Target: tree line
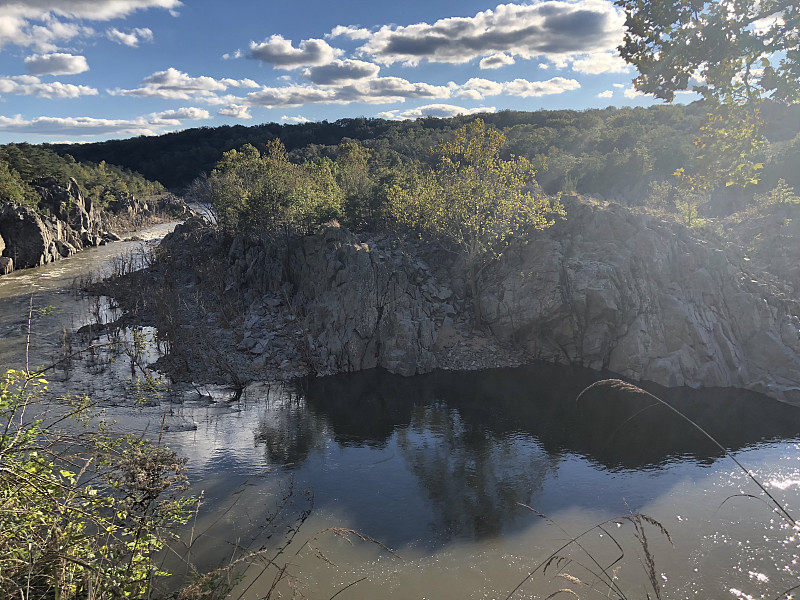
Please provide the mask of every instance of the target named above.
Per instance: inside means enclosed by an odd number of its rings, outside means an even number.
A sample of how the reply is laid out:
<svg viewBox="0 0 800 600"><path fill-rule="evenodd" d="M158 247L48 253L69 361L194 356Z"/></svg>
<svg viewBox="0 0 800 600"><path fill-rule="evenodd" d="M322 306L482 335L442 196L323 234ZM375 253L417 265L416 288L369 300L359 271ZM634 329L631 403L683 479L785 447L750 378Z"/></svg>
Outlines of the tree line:
<svg viewBox="0 0 800 600"><path fill-rule="evenodd" d="M513 155L527 158L536 169L538 182L548 194L564 191L597 195L635 205L645 203L651 182L679 183L673 174L682 167L687 174L703 169L704 153L694 143L710 108L700 101L690 105L669 105L646 108L609 108L580 111L568 110L526 112L502 111L478 115L486 124L502 133L507 140L501 152L506 159ZM120 164L179 193L202 173L210 173L225 152L238 149L247 144L265 153L270 140L281 140L292 162L338 157L339 147L351 140L370 152L371 169L378 170L416 162L433 165L437 157L429 151L441 140L446 139L475 116L462 116L445 119L431 117L410 121L358 118L293 125L271 124L192 129L154 137L142 137L91 144L50 146L56 153L73 155L76 160ZM800 106L767 101L760 108L765 143L757 148L753 161L762 165L758 184L716 195L713 212L720 215L740 210L758 194L772 189L782 177L793 188L800 189L800 174L794 166L800 159Z"/></svg>

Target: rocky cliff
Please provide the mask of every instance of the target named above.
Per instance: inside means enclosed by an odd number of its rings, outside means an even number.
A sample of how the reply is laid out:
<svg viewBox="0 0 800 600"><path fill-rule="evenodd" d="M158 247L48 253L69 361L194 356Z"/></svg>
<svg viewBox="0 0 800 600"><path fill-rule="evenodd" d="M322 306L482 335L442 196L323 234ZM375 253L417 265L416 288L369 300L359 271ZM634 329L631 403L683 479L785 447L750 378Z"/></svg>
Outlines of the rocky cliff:
<svg viewBox="0 0 800 600"><path fill-rule="evenodd" d="M754 390L786 401L800 402L800 307L789 285L757 268L738 247L711 236L704 240L676 222L633 213L617 205L573 202L567 206L569 218L507 254L484 287L482 302L490 327L498 338L519 344L533 357L612 371L634 380L648 380L668 386L732 386Z"/></svg>
<svg viewBox="0 0 800 600"><path fill-rule="evenodd" d="M246 377L270 377L311 371L320 374L380 367L402 374L422 373L435 368L476 368L514 364L539 359L609 370L634 380L646 379L668 386L733 386L754 390L785 401L800 403L800 307L789 284L755 266L735 244L710 234L702 237L672 220L636 213L617 205L573 199L566 202L567 219L514 245L483 274L481 302L486 328L474 329L461 267L451 254L394 237L357 236L336 227L285 243L224 239L195 220L180 228L164 242L164 256L173 263L185 298L216 280L222 295L244 307L224 356ZM197 248L220 259L212 268L198 256ZM217 353L225 336L215 336Z"/></svg>
<svg viewBox="0 0 800 600"><path fill-rule="evenodd" d="M107 211L100 211L82 194L76 181L70 178L65 185L53 178L41 178L32 183L40 198L37 208L11 203L0 204L0 275L19 269L40 266L70 256L87 247L95 246L120 239L112 230L118 227L124 228L138 218L152 214L151 207L129 194L121 195L110 203ZM185 216L186 206L181 202L166 205L179 216Z"/></svg>

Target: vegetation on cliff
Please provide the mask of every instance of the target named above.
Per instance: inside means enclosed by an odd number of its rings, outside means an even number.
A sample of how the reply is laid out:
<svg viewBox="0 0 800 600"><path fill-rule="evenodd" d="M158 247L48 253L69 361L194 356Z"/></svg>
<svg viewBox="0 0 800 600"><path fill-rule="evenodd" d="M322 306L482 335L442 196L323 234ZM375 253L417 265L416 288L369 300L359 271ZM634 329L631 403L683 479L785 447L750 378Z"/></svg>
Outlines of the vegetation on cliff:
<svg viewBox="0 0 800 600"><path fill-rule="evenodd" d="M513 238L527 229L544 229L553 224L553 217L566 215L558 200L551 202L540 190L534 178L535 172L528 159L514 157L504 161L499 155L506 138L495 129L487 129L481 118L456 130L452 141L441 141L431 150L441 158L436 167L422 172L405 184L397 184L389 190L389 209L398 222L427 235L463 255L467 280L470 286L475 322L482 322L478 287L481 273L491 262L499 257Z"/></svg>
<svg viewBox="0 0 800 600"><path fill-rule="evenodd" d="M121 194L129 194L145 198L167 192L159 182L149 181L140 175L126 168L107 163L103 159L95 163L78 162L70 155L62 156L44 147L22 143L0 146L0 203L15 202L35 207L39 201L39 195L32 184L36 180L44 178L53 178L60 184L66 184L70 178L75 179L83 196L89 200L92 205L101 209Z"/></svg>

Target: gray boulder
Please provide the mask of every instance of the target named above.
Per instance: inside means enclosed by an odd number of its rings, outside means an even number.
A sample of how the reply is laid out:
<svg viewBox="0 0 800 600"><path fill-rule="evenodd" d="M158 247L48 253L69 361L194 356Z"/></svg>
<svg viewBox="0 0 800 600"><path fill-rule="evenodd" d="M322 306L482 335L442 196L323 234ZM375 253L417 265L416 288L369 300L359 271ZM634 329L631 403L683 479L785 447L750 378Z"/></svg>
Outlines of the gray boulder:
<svg viewBox="0 0 800 600"><path fill-rule="evenodd" d="M0 213L0 234L6 241L7 245L4 254L13 260L14 268L27 268L47 264L61 258L52 233L36 212L30 207L11 204L4 204Z"/></svg>

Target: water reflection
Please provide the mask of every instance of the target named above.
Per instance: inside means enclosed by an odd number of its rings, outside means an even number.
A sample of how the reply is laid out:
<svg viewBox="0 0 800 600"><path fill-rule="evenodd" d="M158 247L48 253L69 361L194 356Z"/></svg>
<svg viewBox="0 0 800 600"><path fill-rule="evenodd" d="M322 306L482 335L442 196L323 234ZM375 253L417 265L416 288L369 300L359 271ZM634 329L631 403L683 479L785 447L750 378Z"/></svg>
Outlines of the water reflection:
<svg viewBox="0 0 800 600"><path fill-rule="evenodd" d="M480 423L463 420L460 412L440 402L415 407L410 426L398 431L397 441L410 471L419 479L433 509L437 533L444 539L470 539L498 535L521 514L531 515L522 505L530 503L532 495L540 490L546 477L555 471L559 460L558 455L549 455L531 437L514 435L497 435Z"/></svg>
<svg viewBox="0 0 800 600"><path fill-rule="evenodd" d="M602 376L588 370L549 365L474 373L440 372L413 378L394 376L378 370L306 381L297 393L272 402L260 416L253 437L271 465L289 465L317 496L318 505L344 513L357 527L392 543L442 544L454 539L478 539L502 535L532 521L525 505L547 510L569 506L602 507L615 511L623 510L626 502L634 509L674 485L674 478L641 478L638 473L663 470L672 465L710 465L724 454L676 414L640 395L609 389L595 389L576 402L579 392ZM800 410L752 394L728 390L670 390L650 388L714 435L732 451L800 434ZM603 472L621 473L626 477L615 481L599 476Z"/></svg>
<svg viewBox="0 0 800 600"><path fill-rule="evenodd" d="M395 432L407 428L419 407L440 403L453 410L441 412L439 422L429 421L430 428L442 427L444 422L455 418L473 434L463 439L466 447L477 449L488 437L529 436L551 456L567 452L579 454L608 470L637 470L656 468L682 458L708 464L723 454L699 432L678 415L642 395L599 387L575 401L582 390L603 376L586 369L543 364L528 367L477 372L439 372L413 378L403 378L376 370L355 375L344 375L312 380L306 383L305 393L309 408L329 421L336 440L342 444L384 445ZM793 438L800 435L800 410L743 390L719 389L667 389L651 385L647 389L667 401L733 451L771 439Z"/></svg>
<svg viewBox="0 0 800 600"><path fill-rule="evenodd" d="M312 450L324 448L326 427L325 419L306 409L305 400L299 395L290 390L268 403L267 408L259 417L257 426L254 433L254 441L256 445L263 447L266 459L270 465L283 466L294 466L302 464Z"/></svg>

